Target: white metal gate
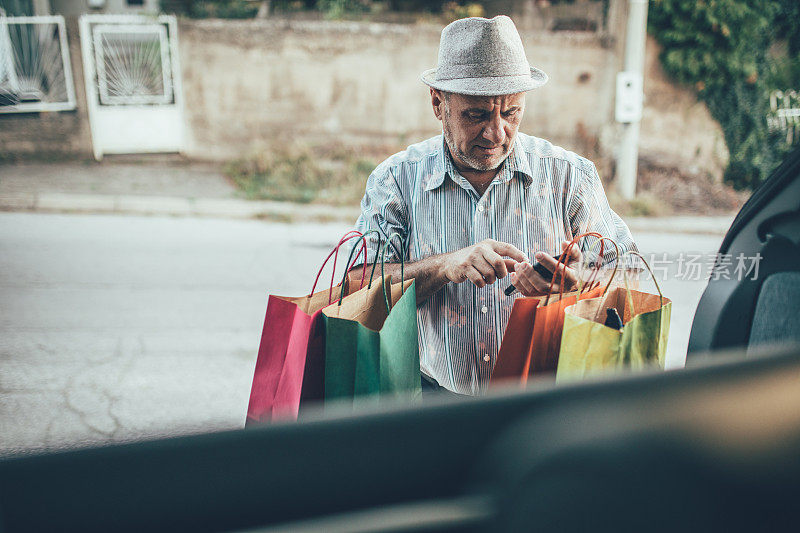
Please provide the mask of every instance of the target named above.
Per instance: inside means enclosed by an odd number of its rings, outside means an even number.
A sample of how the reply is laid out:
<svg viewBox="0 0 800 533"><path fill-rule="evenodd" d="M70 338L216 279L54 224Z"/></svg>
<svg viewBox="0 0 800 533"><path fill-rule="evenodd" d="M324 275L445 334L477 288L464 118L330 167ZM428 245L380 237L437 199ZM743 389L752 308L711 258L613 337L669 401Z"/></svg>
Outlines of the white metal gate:
<svg viewBox="0 0 800 533"><path fill-rule="evenodd" d="M81 40L89 115L94 153L98 161L105 154L171 152L181 152L184 141L184 124L177 42L177 24L174 16L147 17L108 15L85 15L80 18Z"/></svg>

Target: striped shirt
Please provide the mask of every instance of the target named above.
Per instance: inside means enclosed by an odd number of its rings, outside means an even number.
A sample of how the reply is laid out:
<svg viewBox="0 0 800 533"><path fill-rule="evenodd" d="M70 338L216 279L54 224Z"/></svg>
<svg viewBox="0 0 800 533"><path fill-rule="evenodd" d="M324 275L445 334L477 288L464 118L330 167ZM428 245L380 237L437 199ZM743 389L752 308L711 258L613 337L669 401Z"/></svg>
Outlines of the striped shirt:
<svg viewBox="0 0 800 533"><path fill-rule="evenodd" d="M560 253L560 242L587 231L595 231L616 240L622 251L636 248L627 226L609 206L597 170L592 162L542 139L518 133L512 151L482 197L453 166L441 135L411 146L381 163L368 178L356 228L361 232L377 228L386 236L397 233L406 238L405 261L413 262L432 255L455 251L488 239L511 243L531 258L538 250L554 255ZM476 395L483 393L486 389L513 303L519 292L505 297L504 290L511 282L508 276L479 289L470 282L448 284L418 306L420 369L448 389L458 393ZM400 262L397 254L390 250L387 262ZM368 248L371 258L376 252L376 238ZM604 262L614 261L614 251L604 258Z"/></svg>

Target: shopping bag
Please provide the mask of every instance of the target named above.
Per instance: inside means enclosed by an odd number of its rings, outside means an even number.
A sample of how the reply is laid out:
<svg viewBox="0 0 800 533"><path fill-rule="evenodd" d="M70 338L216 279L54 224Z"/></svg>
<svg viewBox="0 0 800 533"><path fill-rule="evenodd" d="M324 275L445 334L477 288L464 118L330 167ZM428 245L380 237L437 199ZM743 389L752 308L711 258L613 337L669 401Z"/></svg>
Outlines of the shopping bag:
<svg viewBox="0 0 800 533"><path fill-rule="evenodd" d="M511 315L504 333L489 386L506 385L514 381L524 386L531 374L555 373L560 342L564 309L579 300L600 296L608 287L613 279L614 273L604 288L594 281L600 266L599 261L587 283L575 291L565 293L563 279L559 286L559 293L538 297L518 297L514 302ZM580 238L592 236L601 240L600 255L603 256L604 247L603 242L608 239L616 248L616 243L595 232L589 232L575 237L558 259L562 264L568 256L572 246L576 246ZM555 281L551 280L550 292Z"/></svg>
<svg viewBox="0 0 800 533"><path fill-rule="evenodd" d="M520 380L524 384L527 380L528 370L530 362L528 357L537 311L542 298L538 297L523 297L514 299L511 313L504 333L490 380L490 386L507 382L512 379Z"/></svg>
<svg viewBox="0 0 800 533"><path fill-rule="evenodd" d="M399 254L401 261L401 279L399 283L392 283L392 277L384 274L383 262L386 250L391 241L391 237L380 250L381 276L376 282L371 277L368 285L322 310L326 335L325 358L325 401L342 403L371 400L376 401L382 398L402 396L413 398L421 394L416 307L415 281L404 279L403 253ZM364 232L363 240L377 231Z"/></svg>
<svg viewBox="0 0 800 533"><path fill-rule="evenodd" d="M619 261L618 246L614 241L595 232L588 232L577 236L571 241L559 258L559 262L564 263L572 247L577 245L580 239L588 237L596 237L600 243L599 257L603 257L605 240L611 242L617 251L617 260L611 276L607 283L603 286L594 283L594 278L599 272L601 261L597 261L597 265L593 270L593 275L587 284L589 290L581 290L571 293L564 293L563 286L565 280L561 279L558 299L546 296L538 309L529 351L527 356L530 361L527 375L547 375L554 376L557 368L564 320L564 310L578 301L600 296L607 291L614 279ZM554 277L549 291L552 292Z"/></svg>
<svg viewBox="0 0 800 533"><path fill-rule="evenodd" d="M670 299L664 297L649 266L642 256L635 252L627 252L639 257L650 272L659 294L652 294L624 287L615 287L602 297L580 301L566 309L557 374L557 382L579 380L594 374L625 370L638 370L648 367L664 368L672 305ZM608 308L614 308L622 319L622 330L604 325Z"/></svg>
<svg viewBox="0 0 800 533"><path fill-rule="evenodd" d="M334 262L334 271L339 248L350 239L360 237L361 233L353 231L345 235L327 257L318 273L311 291L307 297L285 297L270 295L268 302L250 395L245 425L280 418L296 419L301 403L323 400L324 394L324 329L322 325L321 310L332 303L334 296L351 293L349 282L345 279L342 285L333 286L333 272L329 289L315 293L317 283L326 264L333 256Z"/></svg>

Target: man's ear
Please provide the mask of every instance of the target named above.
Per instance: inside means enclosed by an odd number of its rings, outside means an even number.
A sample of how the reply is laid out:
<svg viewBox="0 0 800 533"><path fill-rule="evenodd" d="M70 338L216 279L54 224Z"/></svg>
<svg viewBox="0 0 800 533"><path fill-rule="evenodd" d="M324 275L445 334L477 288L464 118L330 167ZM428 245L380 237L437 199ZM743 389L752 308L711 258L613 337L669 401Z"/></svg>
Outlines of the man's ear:
<svg viewBox="0 0 800 533"><path fill-rule="evenodd" d="M431 87L430 90L431 97L431 101L434 113L437 119L441 121L444 111L444 95L438 90Z"/></svg>

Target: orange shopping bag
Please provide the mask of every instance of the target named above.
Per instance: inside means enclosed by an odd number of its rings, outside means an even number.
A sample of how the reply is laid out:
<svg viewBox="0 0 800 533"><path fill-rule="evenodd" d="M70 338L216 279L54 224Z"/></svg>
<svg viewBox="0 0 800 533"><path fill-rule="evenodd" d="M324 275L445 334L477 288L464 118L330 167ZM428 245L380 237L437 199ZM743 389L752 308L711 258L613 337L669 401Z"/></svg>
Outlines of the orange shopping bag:
<svg viewBox="0 0 800 533"><path fill-rule="evenodd" d="M518 297L514 302L491 377L490 384L515 378L519 379L523 375L527 378L527 368L529 364L528 354L539 304L542 298L538 297Z"/></svg>
<svg viewBox="0 0 800 533"><path fill-rule="evenodd" d="M604 288L594 280L601 266L599 261L587 283L575 291L565 293L563 276L559 285L560 289L558 293L537 297L520 297L515 300L492 374L490 385L505 384L516 381L525 386L530 375L555 373L558 363L565 308L580 300L602 296L609 287L617 268ZM601 243L599 255L603 255L605 240L609 240L616 248L616 243L596 232L588 232L575 237L559 257L559 263L564 263L571 249L583 237L596 237ZM552 293L555 275L549 288Z"/></svg>

